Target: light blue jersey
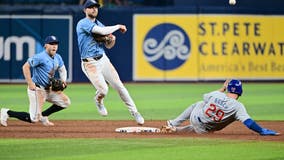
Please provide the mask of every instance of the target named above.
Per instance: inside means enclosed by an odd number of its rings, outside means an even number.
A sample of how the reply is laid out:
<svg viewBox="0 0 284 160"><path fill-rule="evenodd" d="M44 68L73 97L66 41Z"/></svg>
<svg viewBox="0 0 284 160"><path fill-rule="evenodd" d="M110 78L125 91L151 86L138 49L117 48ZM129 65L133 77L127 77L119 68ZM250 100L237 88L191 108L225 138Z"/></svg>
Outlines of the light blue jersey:
<svg viewBox="0 0 284 160"><path fill-rule="evenodd" d="M93 23L90 19L87 18L84 18L79 21L76 28L77 36L78 41L79 51L81 55L81 59L83 59L92 57L96 57L100 55L103 55L105 52L103 48L103 44L101 43L97 43L93 37L92 34L92 28L96 25L102 27L104 27L104 25L96 19Z"/></svg>
<svg viewBox="0 0 284 160"><path fill-rule="evenodd" d="M32 81L36 84L46 87L49 85L49 79L50 77L54 77L56 69L57 70L64 65L64 63L61 56L60 55L56 53L53 58L49 56L49 55L45 50L41 52L37 54L36 54L28 59L28 63L29 63L32 69Z"/></svg>

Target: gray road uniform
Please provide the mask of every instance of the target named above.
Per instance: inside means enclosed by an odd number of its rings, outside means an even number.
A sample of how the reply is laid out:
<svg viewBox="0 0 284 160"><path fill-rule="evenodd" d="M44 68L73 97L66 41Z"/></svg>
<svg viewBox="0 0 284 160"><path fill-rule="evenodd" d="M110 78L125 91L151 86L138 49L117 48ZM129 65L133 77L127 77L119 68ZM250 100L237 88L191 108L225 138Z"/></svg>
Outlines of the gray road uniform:
<svg viewBox="0 0 284 160"><path fill-rule="evenodd" d="M217 131L222 129L231 123L237 120L243 122L248 119L251 119L247 112L243 104L232 98L227 97L225 93L218 91L214 91L203 95L203 101L200 101L190 106L182 113L176 118L168 121L168 125L175 126L178 131L187 131L191 132L193 131L197 133L203 133ZM181 127L177 127L186 120L190 120L190 125Z"/></svg>

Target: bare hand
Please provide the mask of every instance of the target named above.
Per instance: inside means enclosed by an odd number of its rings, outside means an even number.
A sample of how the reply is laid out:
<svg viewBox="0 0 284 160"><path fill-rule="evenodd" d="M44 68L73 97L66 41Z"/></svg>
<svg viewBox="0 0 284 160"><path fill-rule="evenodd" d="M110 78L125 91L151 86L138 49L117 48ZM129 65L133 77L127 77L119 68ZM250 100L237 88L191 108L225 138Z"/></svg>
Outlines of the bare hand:
<svg viewBox="0 0 284 160"><path fill-rule="evenodd" d="M123 33L125 33L127 30L126 26L124 25L120 25L120 31Z"/></svg>
<svg viewBox="0 0 284 160"><path fill-rule="evenodd" d="M228 85L231 80L232 79L228 79L224 82L223 86L224 86L226 89Z"/></svg>
<svg viewBox="0 0 284 160"><path fill-rule="evenodd" d="M232 80L228 79L224 82L223 86L218 90L221 92L225 92L227 88L228 84L228 83Z"/></svg>
<svg viewBox="0 0 284 160"><path fill-rule="evenodd" d="M29 85L28 83L28 88L33 91L37 90L36 89L36 85L34 83L30 83Z"/></svg>
<svg viewBox="0 0 284 160"><path fill-rule="evenodd" d="M67 82L63 81L63 87L66 88L67 88Z"/></svg>

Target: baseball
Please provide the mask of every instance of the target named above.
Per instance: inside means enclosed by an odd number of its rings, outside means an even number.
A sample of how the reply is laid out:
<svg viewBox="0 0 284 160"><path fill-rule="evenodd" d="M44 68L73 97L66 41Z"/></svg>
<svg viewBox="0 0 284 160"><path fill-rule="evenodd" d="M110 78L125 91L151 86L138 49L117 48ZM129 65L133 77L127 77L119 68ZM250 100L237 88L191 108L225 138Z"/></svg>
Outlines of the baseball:
<svg viewBox="0 0 284 160"><path fill-rule="evenodd" d="M235 5L236 4L236 0L229 0L229 4L231 5Z"/></svg>

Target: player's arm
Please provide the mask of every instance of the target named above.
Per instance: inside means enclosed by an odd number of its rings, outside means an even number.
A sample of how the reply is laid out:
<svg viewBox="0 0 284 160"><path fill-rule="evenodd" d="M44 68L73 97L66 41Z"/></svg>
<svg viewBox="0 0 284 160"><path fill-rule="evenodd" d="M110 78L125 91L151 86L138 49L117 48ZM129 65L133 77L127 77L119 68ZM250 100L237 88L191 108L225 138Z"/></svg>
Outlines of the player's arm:
<svg viewBox="0 0 284 160"><path fill-rule="evenodd" d="M63 83L65 88L67 87L67 82L66 84L67 76L67 71L61 56L59 54L59 66L58 70L60 78L60 79Z"/></svg>
<svg viewBox="0 0 284 160"><path fill-rule="evenodd" d="M61 81L66 82L67 76L67 71L65 67L65 65L64 65L59 68L58 69L59 74L60 78Z"/></svg>
<svg viewBox="0 0 284 160"><path fill-rule="evenodd" d="M236 107L237 107L236 118L236 119L240 121L248 128L260 134L261 135L278 135L278 133L272 130L271 130L264 128L263 128L257 124L254 120L251 119L242 103L239 102Z"/></svg>
<svg viewBox="0 0 284 160"><path fill-rule="evenodd" d="M31 75L30 66L29 62L26 62L23 66L22 68L24 76L30 90L35 90L36 88L36 87L32 80Z"/></svg>
<svg viewBox="0 0 284 160"><path fill-rule="evenodd" d="M92 29L92 33L98 34L101 35L107 35L112 33L118 30L119 30L123 33L125 33L127 30L125 25L117 24L119 25L110 26L106 26L102 27L95 25Z"/></svg>
<svg viewBox="0 0 284 160"><path fill-rule="evenodd" d="M264 128L263 128L260 126L253 120L249 118L250 119L246 119L243 123L246 127L260 134L261 135L265 136L266 135L278 135L280 134L275 131Z"/></svg>
<svg viewBox="0 0 284 160"><path fill-rule="evenodd" d="M225 92L227 88L228 84L230 81L230 79L228 79L224 82L223 86L217 91L224 92Z"/></svg>

